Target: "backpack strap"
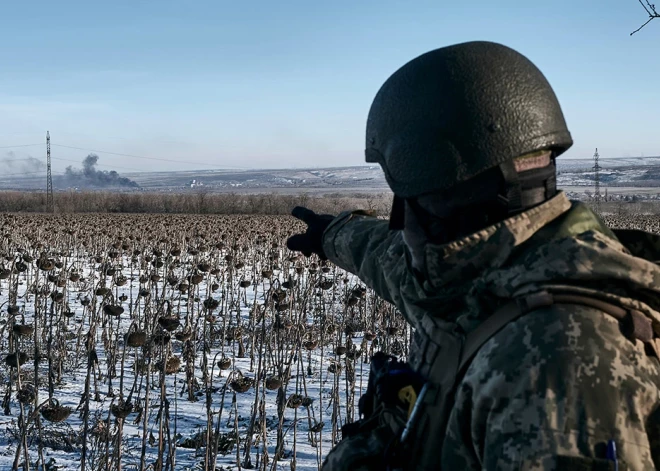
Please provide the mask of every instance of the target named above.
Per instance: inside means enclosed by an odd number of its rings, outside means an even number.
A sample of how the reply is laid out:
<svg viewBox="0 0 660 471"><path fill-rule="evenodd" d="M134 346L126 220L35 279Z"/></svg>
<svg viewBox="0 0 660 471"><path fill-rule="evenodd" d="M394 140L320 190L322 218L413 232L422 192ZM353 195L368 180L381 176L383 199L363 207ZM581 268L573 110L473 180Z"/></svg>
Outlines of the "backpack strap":
<svg viewBox="0 0 660 471"><path fill-rule="evenodd" d="M507 325L530 312L557 304L589 306L615 318L619 321L622 333L632 341L642 340L653 349L656 341L660 344L660 326L657 334L653 331L651 321L640 312L632 310L628 310L599 299L586 296L539 291L513 299L496 310L472 331L456 342L451 344L453 337L444 338L442 347L444 356L439 354L438 349L427 348L422 352L428 363L435 365L430 369L433 373L417 398L412 412L396 447L401 446L397 453L400 463L392 469L411 469L428 471L437 469L438 448L427 445L426 438L430 436L437 437L439 443L443 443L447 422L453 406L456 389L462 381L469 366L482 346ZM660 357L660 346L653 351Z"/></svg>
<svg viewBox="0 0 660 471"><path fill-rule="evenodd" d="M554 302L552 294L542 291L522 297L516 298L502 306L487 318L474 330L468 334L465 338L459 362L457 380L460 380L465 371L480 348L492 337L508 324L523 315L535 309L552 305Z"/></svg>
<svg viewBox="0 0 660 471"><path fill-rule="evenodd" d="M652 344L653 350L655 350L654 338L660 337L660 331L656 331L651 320L640 311L633 309L628 310L623 308L601 300L584 296L569 294L553 294L554 304L578 304L593 307L606 313L619 320L621 326L621 330L624 336L633 341L636 339L648 344Z"/></svg>
<svg viewBox="0 0 660 471"><path fill-rule="evenodd" d="M461 378L479 349L492 337L508 324L523 315L536 309L556 304L582 305L595 308L615 318L620 321L623 334L631 340L638 339L646 343L652 343L653 339L660 336L660 332L655 332L652 325L652 321L642 313L636 310L628 310L602 300L585 296L570 294L555 294L543 291L514 299L497 310L465 338L459 362L457 381ZM656 345L652 345L654 352Z"/></svg>

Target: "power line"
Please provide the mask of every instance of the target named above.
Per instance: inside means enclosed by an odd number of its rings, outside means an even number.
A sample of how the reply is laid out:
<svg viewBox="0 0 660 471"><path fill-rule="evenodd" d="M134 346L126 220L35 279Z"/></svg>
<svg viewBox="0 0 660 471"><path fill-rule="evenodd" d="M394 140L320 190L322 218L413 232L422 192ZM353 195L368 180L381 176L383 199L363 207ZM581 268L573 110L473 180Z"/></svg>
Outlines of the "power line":
<svg viewBox="0 0 660 471"><path fill-rule="evenodd" d="M46 139L47 157L47 212L54 212L53 188L52 184L51 161L51 145L49 131L47 131Z"/></svg>
<svg viewBox="0 0 660 471"><path fill-rule="evenodd" d="M0 160L0 163L12 162L25 161L30 161L37 160L39 159L31 158L27 158L23 159L20 159Z"/></svg>
<svg viewBox="0 0 660 471"><path fill-rule="evenodd" d="M42 143L38 144L28 144L20 145L4 146L0 146L0 149L13 148L28 147L37 146L41 146L44 144Z"/></svg>
<svg viewBox="0 0 660 471"><path fill-rule="evenodd" d="M95 166L108 167L106 168L128 170L139 172L145 172L145 170L141 170L139 169L120 166L104 164L96 163ZM52 160L53 160L76 163L81 163L81 162L77 160L58 158L53 157ZM56 144L50 144L54 146ZM1 164L4 161L0 161Z"/></svg>
<svg viewBox="0 0 660 471"><path fill-rule="evenodd" d="M228 165L220 166L213 164L192 161L161 158L141 156L136 155L84 148L59 144L50 144L53 146L103 154L122 156L141 159L177 163L198 165L216 168L245 169L249 169L249 167L227 166ZM43 146L43 144L24 144L22 145L0 146L0 149L17 148L39 146ZM142 171L137 169L115 166L117 168L121 168L138 171ZM28 159L15 159L10 161L30 160ZM101 164L96 165L110 167L112 166ZM55 160L67 160L58 158ZM5 162L9 162L6 159Z"/></svg>
<svg viewBox="0 0 660 471"><path fill-rule="evenodd" d="M170 162L177 163L198 165L207 166L215 168L220 168L216 165L213 165L206 163L187 161L168 159L151 157L139 156L131 154L127 154L112 152L97 150L57 144L51 144L54 146L98 153L114 155L142 159L160 161ZM225 168L246 169L248 167L243 167L224 166Z"/></svg>
<svg viewBox="0 0 660 471"><path fill-rule="evenodd" d="M129 167L118 166L114 165L102 164L96 163L95 166L100 167L106 167L110 169L117 169L128 170L138 172L145 172L145 170ZM51 160L56 161L69 162L76 163L80 163L80 161L69 159L58 158L52 157ZM14 159L10 160L0 160L0 165L8 162L31 161L33 159ZM39 159L38 162L43 163ZM21 173L24 174L30 174L28 173ZM17 173L13 175L18 175Z"/></svg>
<svg viewBox="0 0 660 471"><path fill-rule="evenodd" d="M43 175L43 171L38 171L40 172L25 172L9 174L3 174L5 173L0 174L0 179L10 176L16 176L33 175L40 174L38 175Z"/></svg>
<svg viewBox="0 0 660 471"><path fill-rule="evenodd" d="M96 163L95 166L99 166L114 169L114 168L118 169L129 170L139 172L144 172L144 170L139 169L131 167L126 167L106 164ZM11 162L15 162L32 161L36 160L41 163L43 161L33 158L26 158L24 159L20 159L0 160L0 164ZM59 161L77 163L81 162L77 160L67 159L56 157L52 157L51 160Z"/></svg>
<svg viewBox="0 0 660 471"><path fill-rule="evenodd" d="M58 135L64 135L69 136L75 138L84 138L88 140L94 140L98 138L98 134L88 134L77 131L73 133L65 131L58 131ZM134 142L136 137L126 137L105 135L103 137L104 140L127 141ZM160 138L157 140L161 143L169 144L181 144L181 141L175 140L168 140Z"/></svg>
<svg viewBox="0 0 660 471"><path fill-rule="evenodd" d="M600 174L599 172L602 167L599 164L599 155L596 147L595 152L593 156L594 162L594 181L595 185L594 198L597 212L600 210L600 202L601 198L600 191Z"/></svg>

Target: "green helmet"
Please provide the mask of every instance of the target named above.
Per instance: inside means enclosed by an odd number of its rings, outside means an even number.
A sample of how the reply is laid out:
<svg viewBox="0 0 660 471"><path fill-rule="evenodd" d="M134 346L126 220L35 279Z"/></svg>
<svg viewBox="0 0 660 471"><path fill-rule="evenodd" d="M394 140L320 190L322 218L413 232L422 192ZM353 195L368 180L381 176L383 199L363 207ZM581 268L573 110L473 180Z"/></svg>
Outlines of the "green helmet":
<svg viewBox="0 0 660 471"><path fill-rule="evenodd" d="M410 61L388 78L375 97L368 116L366 138L366 162L378 162L382 167L389 185L398 198L410 198L448 189L493 167L510 165L514 158L543 149L552 149L555 157L567 150L573 143L557 98L545 77L535 65L521 54L505 46L491 42L478 41L459 44L430 51Z"/></svg>

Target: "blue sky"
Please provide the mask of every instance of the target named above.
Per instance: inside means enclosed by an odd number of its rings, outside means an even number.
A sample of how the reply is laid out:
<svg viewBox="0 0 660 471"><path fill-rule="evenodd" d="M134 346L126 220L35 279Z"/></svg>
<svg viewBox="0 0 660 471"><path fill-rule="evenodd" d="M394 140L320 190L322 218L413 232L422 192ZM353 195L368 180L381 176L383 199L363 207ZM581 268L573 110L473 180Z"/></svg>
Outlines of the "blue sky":
<svg viewBox="0 0 660 471"><path fill-rule="evenodd" d="M660 155L660 18L631 37L630 33L648 19L638 0L480 1L285 1L120 1L108 2L35 0L28 2L4 2L0 16L0 147L43 142L46 129L52 134L54 172L83 159L87 151L58 147L54 144L173 160L168 162L99 153L102 170L180 170L219 167L264 168L347 165L362 165L366 116L375 93L388 76L407 61L432 49L469 40L497 41L521 51L540 67L557 93L576 144L566 157L589 158L597 146L601 157ZM0 156L12 149L14 158L29 156L43 159L45 146L0 150Z"/></svg>

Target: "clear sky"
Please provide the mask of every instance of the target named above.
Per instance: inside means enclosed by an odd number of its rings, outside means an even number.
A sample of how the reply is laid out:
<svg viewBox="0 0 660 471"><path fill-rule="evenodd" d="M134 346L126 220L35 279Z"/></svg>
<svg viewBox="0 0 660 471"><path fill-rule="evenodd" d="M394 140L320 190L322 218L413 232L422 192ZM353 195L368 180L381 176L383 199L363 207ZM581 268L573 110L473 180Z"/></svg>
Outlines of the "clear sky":
<svg viewBox="0 0 660 471"><path fill-rule="evenodd" d="M567 157L589 158L597 146L601 157L660 155L660 19L655 20L631 37L630 33L649 18L637 0L475 1L418 0L250 1L56 1L33 0L28 2L5 2L0 17L0 147L44 142L46 129L52 134L54 172L81 161L88 152L58 146L62 145L171 160L167 162L99 153L101 169L178 170L225 167L263 168L363 165L365 121L372 99L386 78L407 61L434 48L471 40L492 40L520 50L541 68L558 95L575 142ZM45 146L0 149L0 158L45 157Z"/></svg>

